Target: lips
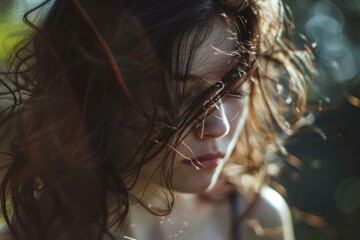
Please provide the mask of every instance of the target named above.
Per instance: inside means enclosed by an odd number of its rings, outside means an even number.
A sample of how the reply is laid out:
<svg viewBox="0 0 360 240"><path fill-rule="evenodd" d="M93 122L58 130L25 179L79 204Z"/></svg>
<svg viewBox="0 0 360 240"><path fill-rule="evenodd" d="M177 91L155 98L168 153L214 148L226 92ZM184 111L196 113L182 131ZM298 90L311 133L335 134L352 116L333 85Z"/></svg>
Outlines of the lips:
<svg viewBox="0 0 360 240"><path fill-rule="evenodd" d="M201 155L200 155L190 160L184 159L182 162L187 165L191 165L196 168L199 169L213 169L217 167L220 163L224 157L224 154L220 153L206 153Z"/></svg>

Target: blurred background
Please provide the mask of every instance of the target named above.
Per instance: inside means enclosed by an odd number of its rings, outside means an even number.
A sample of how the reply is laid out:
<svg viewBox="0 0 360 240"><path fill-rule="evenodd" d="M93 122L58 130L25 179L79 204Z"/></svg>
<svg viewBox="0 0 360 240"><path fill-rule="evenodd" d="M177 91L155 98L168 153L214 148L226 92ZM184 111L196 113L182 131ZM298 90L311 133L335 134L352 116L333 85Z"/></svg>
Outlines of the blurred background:
<svg viewBox="0 0 360 240"><path fill-rule="evenodd" d="M288 141L287 148L290 154L279 161L284 170L274 178L279 185L277 187L285 193L290 204L294 207L295 228L297 240L360 240L360 94L360 0L284 0L291 10L297 31L304 34L314 47L319 75L310 90L308 121L313 124L302 128L300 132Z"/></svg>
<svg viewBox="0 0 360 240"><path fill-rule="evenodd" d="M360 89L360 0L284 0L291 10L297 32L303 33L314 48L319 75L310 89L309 105L308 126L302 128L299 133L291 138L287 144L289 155L275 159L274 165L270 164L269 171L273 172L273 187L283 194L293 208L296 240L355 240L360 239ZM0 65L4 60L6 53L23 35L26 28L21 20L24 11L38 4L42 0L0 0ZM280 167L282 171L276 171Z"/></svg>

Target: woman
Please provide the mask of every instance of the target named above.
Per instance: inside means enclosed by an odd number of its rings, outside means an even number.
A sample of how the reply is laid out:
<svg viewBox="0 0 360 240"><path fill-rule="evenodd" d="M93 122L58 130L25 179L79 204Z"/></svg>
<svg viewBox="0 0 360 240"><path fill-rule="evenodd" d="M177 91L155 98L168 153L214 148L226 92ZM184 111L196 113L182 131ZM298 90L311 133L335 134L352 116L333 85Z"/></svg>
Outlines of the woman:
<svg viewBox="0 0 360 240"><path fill-rule="evenodd" d="M45 17L35 25L28 21L34 32L21 43L9 59L9 68L2 75L2 96L7 102L1 115L3 134L3 177L1 187L2 213L8 229L3 233L11 239L227 239L293 239L290 213L284 200L274 191L262 184L266 167L266 154L281 149L281 136L292 133L305 110L304 84L311 73L311 59L297 53L283 35L285 24L282 4L278 1L212 0L145 0L63 0L53 1ZM27 13L25 19L32 18L41 7ZM48 6L49 0L41 5Z"/></svg>

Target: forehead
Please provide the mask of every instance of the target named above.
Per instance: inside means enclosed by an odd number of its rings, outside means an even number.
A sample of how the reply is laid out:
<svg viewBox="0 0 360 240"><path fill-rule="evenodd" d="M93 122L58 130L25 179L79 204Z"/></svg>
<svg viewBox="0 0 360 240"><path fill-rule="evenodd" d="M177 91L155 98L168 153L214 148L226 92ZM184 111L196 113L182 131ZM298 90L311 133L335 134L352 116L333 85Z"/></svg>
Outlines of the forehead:
<svg viewBox="0 0 360 240"><path fill-rule="evenodd" d="M195 54L193 63L190 72L193 75L205 77L209 77L212 76L217 77L217 75L221 76L228 72L233 65L236 58L237 52L235 29L229 26L224 23L219 21L215 21L212 27L208 36Z"/></svg>

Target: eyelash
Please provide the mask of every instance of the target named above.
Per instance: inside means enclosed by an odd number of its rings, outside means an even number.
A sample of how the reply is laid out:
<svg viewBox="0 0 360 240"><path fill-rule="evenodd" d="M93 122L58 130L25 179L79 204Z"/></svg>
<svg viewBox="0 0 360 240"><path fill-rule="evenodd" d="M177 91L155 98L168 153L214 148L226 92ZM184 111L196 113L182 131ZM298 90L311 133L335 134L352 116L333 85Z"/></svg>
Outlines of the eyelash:
<svg viewBox="0 0 360 240"><path fill-rule="evenodd" d="M245 98L248 94L247 92L240 90L236 90L238 91L227 91L227 94L226 95L231 97L240 98L240 99Z"/></svg>
<svg viewBox="0 0 360 240"><path fill-rule="evenodd" d="M231 97L235 98L242 99L248 96L248 93L242 90L230 90L228 91L227 91L225 95ZM189 99L187 100L190 101L194 100L194 99L196 95L195 95L190 94L185 96L185 99Z"/></svg>

